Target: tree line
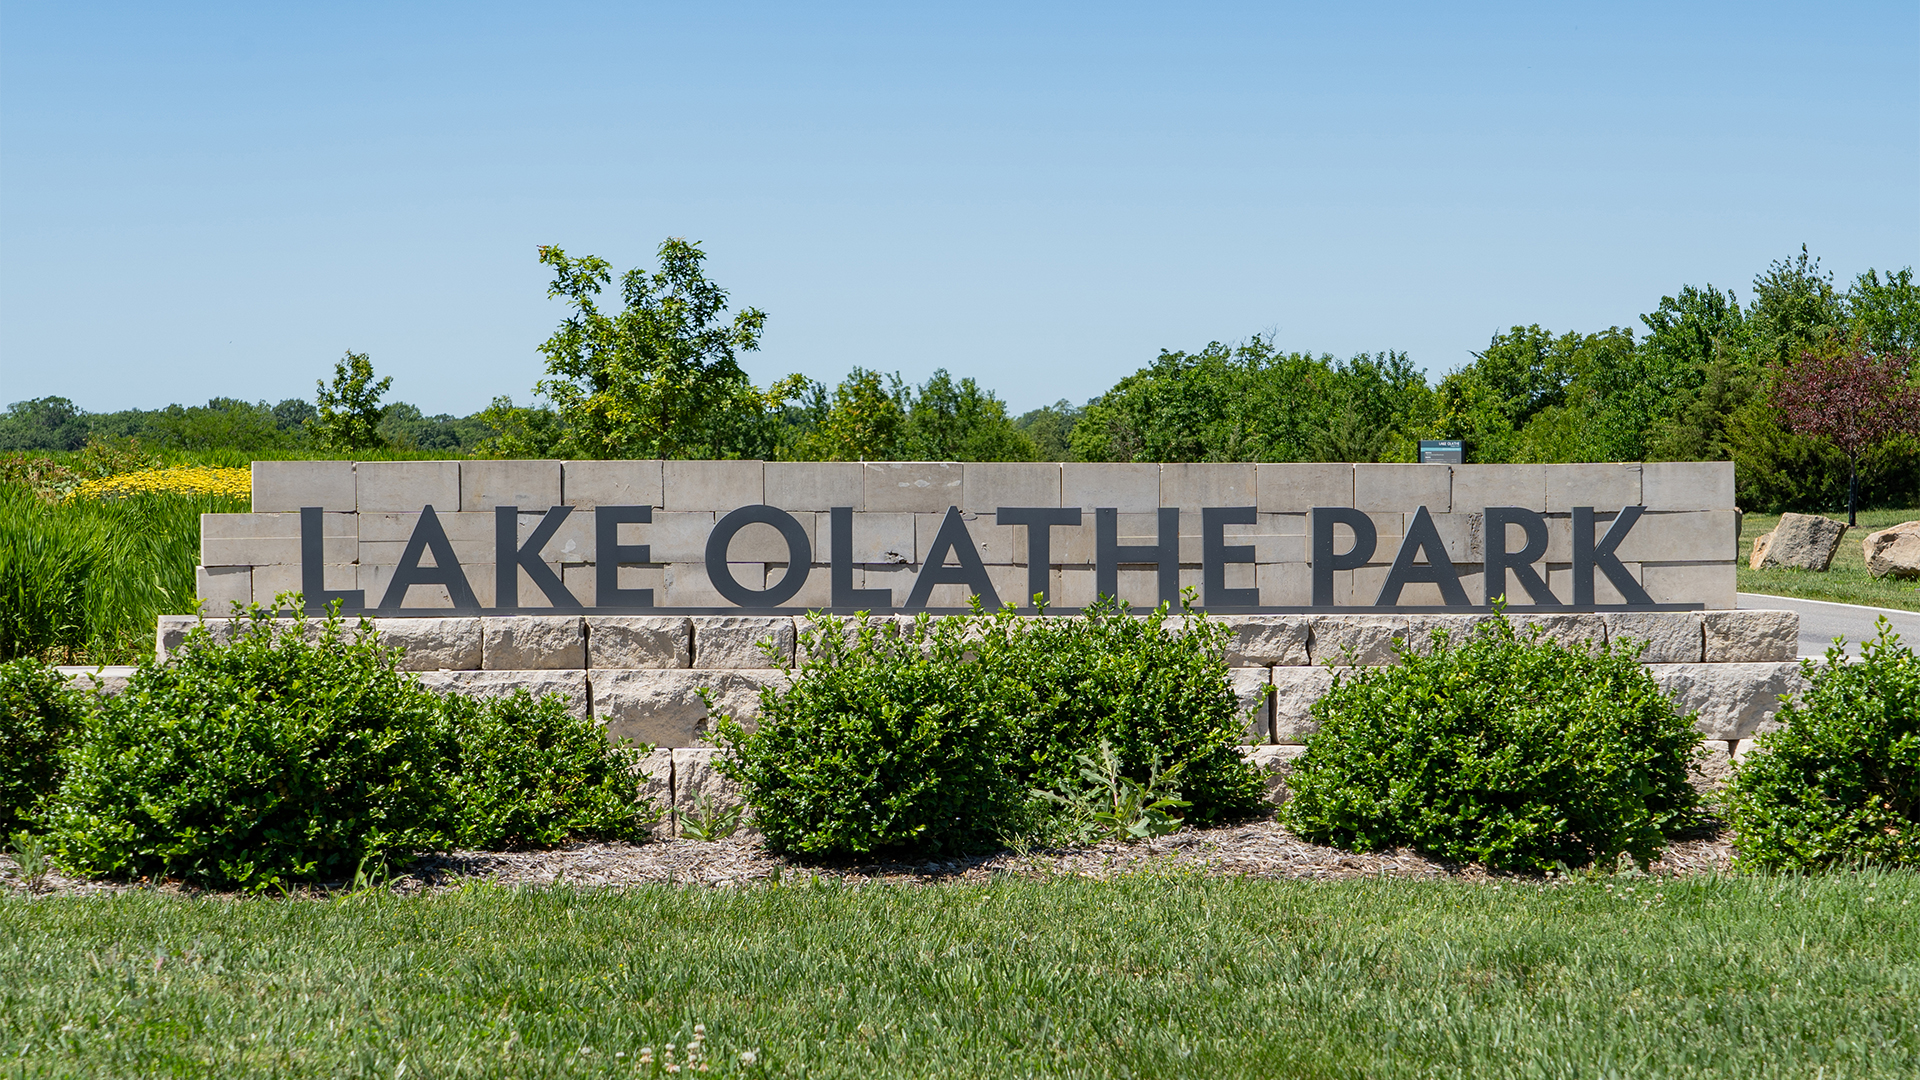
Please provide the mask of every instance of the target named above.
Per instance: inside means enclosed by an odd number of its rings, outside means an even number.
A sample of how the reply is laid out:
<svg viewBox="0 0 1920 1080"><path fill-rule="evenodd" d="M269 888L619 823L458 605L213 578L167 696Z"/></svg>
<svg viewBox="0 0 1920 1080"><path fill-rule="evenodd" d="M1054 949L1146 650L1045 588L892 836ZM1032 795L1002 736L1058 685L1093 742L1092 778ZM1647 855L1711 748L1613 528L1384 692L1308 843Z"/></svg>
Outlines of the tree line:
<svg viewBox="0 0 1920 1080"><path fill-rule="evenodd" d="M15 403L0 420L0 450L77 449L88 441L135 438L174 449L416 451L519 457L620 458L760 458L772 460L1412 461L1420 438L1463 439L1469 462L1733 460L1741 505L1756 509L1829 509L1848 503L1912 506L1920 502L1920 412L1911 355L1920 339L1920 292L1908 267L1884 275L1871 268L1842 285L1804 249L1755 275L1746 301L1714 284L1681 286L1631 326L1584 332L1515 325L1433 384L1400 352L1365 353L1346 359L1285 350L1265 334L1187 352L1169 350L1082 405L1064 401L1015 416L991 390L941 369L916 386L893 374L856 367L834 386L794 375L758 387L738 361L759 346L768 315L752 306L731 310L728 292L706 277L699 245L671 238L659 247L657 268L614 273L608 261L544 246L538 256L554 275L547 294L566 303L568 315L540 348L546 370L525 406L504 395L473 416L425 415L415 405L382 402L392 379L375 379L370 358L350 351L310 402L294 398L272 405L217 398L202 406L87 414L60 397ZM1871 432L1858 419L1879 416Z"/></svg>

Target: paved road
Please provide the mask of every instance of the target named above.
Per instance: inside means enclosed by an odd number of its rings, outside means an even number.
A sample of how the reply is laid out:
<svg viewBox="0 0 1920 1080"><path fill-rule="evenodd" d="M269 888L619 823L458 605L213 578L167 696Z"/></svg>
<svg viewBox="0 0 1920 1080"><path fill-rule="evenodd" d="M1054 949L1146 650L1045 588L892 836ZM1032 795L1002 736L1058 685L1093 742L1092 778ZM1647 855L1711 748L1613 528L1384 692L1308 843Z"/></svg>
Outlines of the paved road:
<svg viewBox="0 0 1920 1080"><path fill-rule="evenodd" d="M1875 619L1885 615L1906 645L1920 649L1920 613L1756 594L1739 593L1737 606L1744 609L1780 609L1796 611L1801 615L1799 649L1802 656L1822 656L1835 637L1845 637L1850 655L1858 655L1858 642L1876 635Z"/></svg>

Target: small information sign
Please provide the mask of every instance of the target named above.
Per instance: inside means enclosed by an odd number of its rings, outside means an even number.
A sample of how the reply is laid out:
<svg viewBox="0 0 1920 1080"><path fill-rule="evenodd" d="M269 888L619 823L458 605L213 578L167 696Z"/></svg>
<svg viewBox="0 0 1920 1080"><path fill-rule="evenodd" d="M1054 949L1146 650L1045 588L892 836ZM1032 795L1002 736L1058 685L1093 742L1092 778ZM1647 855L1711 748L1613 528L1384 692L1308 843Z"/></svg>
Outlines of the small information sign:
<svg viewBox="0 0 1920 1080"><path fill-rule="evenodd" d="M1419 440L1419 462L1423 464L1437 463L1450 464L1464 464L1464 449L1462 440Z"/></svg>

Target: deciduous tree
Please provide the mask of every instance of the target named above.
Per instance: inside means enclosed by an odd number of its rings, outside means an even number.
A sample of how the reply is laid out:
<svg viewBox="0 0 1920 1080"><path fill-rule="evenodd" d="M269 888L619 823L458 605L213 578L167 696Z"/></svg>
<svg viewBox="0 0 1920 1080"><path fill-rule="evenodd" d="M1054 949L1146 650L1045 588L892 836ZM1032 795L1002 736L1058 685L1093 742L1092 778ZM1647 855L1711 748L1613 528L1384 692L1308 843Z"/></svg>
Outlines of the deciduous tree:
<svg viewBox="0 0 1920 1080"><path fill-rule="evenodd" d="M1845 456L1849 467L1849 526L1857 523L1859 463L1865 454L1901 434L1920 434L1920 388L1913 384L1911 358L1905 354L1874 354L1858 343L1848 348L1804 351L1800 359L1782 371L1773 388L1772 400L1788 430L1829 442Z"/></svg>

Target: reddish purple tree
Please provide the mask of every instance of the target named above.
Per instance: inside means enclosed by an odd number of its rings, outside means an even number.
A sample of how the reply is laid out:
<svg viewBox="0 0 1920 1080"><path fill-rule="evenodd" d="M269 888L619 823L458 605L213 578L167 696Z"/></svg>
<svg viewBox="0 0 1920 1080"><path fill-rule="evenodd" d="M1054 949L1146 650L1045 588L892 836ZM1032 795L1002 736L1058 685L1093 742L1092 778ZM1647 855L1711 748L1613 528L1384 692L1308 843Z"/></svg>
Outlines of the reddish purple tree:
<svg viewBox="0 0 1920 1080"><path fill-rule="evenodd" d="M1900 433L1920 434L1920 386L1913 385L1912 358L1904 354L1873 354L1857 344L1845 350L1803 353L1800 359L1784 368L1771 396L1788 430L1832 443L1849 461L1849 527L1856 524L1859 460L1867 453Z"/></svg>

